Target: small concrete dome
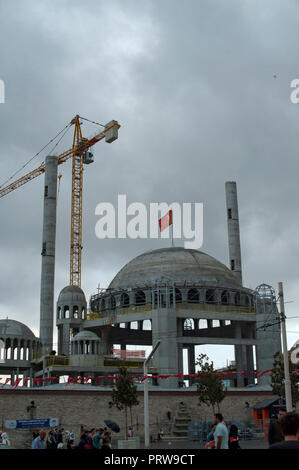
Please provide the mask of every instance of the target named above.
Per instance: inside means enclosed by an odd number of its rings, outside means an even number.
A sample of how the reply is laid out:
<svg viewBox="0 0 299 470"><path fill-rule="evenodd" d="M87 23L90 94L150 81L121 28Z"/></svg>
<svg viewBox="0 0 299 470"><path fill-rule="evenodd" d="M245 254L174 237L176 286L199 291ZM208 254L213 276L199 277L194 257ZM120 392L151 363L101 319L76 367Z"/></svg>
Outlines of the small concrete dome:
<svg viewBox="0 0 299 470"><path fill-rule="evenodd" d="M202 284L212 285L230 288L238 288L242 287L239 279L229 268L211 256L203 252L193 249L186 249L182 247L171 247L146 252L138 256L124 266L114 278L108 287L111 289L120 289L135 288L139 285L146 284L159 280L164 276L177 283L192 282Z"/></svg>
<svg viewBox="0 0 299 470"><path fill-rule="evenodd" d="M83 291L80 287L72 285L69 285L62 289L59 295L57 304L58 303L59 304L80 303L86 303L86 300L85 295Z"/></svg>
<svg viewBox="0 0 299 470"><path fill-rule="evenodd" d="M24 339L36 340L37 339L32 331L24 324L18 321L13 320L9 319L3 319L1 320L0 321L0 337L9 337L11 338L16 337L20 337Z"/></svg>
<svg viewBox="0 0 299 470"><path fill-rule="evenodd" d="M100 338L93 332L86 330L82 330L73 337L71 341L100 341Z"/></svg>

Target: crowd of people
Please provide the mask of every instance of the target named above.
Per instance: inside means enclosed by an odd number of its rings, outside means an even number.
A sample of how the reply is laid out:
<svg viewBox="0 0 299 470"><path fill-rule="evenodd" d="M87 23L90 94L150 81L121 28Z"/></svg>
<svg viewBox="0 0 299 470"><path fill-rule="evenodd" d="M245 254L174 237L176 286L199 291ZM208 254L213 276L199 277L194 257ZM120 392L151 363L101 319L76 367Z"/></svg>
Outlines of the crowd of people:
<svg viewBox="0 0 299 470"><path fill-rule="evenodd" d="M299 449L299 414L294 412L287 413L285 408L281 408L278 412L277 418L271 421L268 431L268 437L269 449ZM205 448L210 449L240 449L238 426L232 424L229 429L220 413L216 413L214 419L214 424L208 436Z"/></svg>
<svg viewBox="0 0 299 470"><path fill-rule="evenodd" d="M56 429L51 429L47 432L43 429L37 433L33 433L33 439L31 447L33 449L81 449L85 450L92 449L111 449L111 432L106 428L95 428L88 430L83 428L82 430L78 444L75 444L75 437L73 431L55 428Z"/></svg>

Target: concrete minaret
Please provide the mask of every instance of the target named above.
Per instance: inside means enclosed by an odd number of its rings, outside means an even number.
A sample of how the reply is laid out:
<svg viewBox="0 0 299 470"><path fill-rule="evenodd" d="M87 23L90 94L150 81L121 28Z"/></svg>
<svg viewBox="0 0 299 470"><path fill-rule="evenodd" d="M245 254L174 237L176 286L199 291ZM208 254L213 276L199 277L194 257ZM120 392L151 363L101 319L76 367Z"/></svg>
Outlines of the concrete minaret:
<svg viewBox="0 0 299 470"><path fill-rule="evenodd" d="M240 280L242 284L242 280L241 251L240 244L239 220L236 182L225 182L226 197L227 213L228 231L229 253L230 264L230 268Z"/></svg>
<svg viewBox="0 0 299 470"><path fill-rule="evenodd" d="M40 297L40 338L42 345L43 354L49 352L53 349L53 331L54 309L54 284L55 262L55 249L56 227L56 207L57 185L57 157L53 156L47 156L45 162L45 175L44 198L43 227L42 250L41 286Z"/></svg>

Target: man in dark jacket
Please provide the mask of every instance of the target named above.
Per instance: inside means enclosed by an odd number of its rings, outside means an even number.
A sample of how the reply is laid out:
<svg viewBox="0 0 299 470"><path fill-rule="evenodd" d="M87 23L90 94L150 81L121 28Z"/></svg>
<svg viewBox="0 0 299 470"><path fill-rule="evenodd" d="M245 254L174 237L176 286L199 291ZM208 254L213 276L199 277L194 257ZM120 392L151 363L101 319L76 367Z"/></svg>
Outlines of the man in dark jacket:
<svg viewBox="0 0 299 470"><path fill-rule="evenodd" d="M269 449L294 449L299 450L299 414L292 412L286 413L280 421L282 430L284 435L284 441L271 445Z"/></svg>
<svg viewBox="0 0 299 470"><path fill-rule="evenodd" d="M277 420L271 422L268 431L268 440L269 446L276 443L281 442L284 440L284 435L281 426L281 421L282 417L286 414L286 409L285 407L281 407L279 411L278 410Z"/></svg>

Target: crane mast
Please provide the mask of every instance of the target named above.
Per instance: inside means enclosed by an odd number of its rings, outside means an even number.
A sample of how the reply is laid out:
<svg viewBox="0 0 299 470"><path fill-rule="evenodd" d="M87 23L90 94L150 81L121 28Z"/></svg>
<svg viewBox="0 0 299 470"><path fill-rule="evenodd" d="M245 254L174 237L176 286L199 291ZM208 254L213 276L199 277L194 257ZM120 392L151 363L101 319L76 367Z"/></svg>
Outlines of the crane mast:
<svg viewBox="0 0 299 470"><path fill-rule="evenodd" d="M78 115L74 119L75 128L73 144L72 169L72 190L71 213L71 230L70 253L70 285L75 285L81 288L81 262L82 240L82 205L83 183L83 155L82 151L78 150L80 142L82 142L82 134Z"/></svg>

